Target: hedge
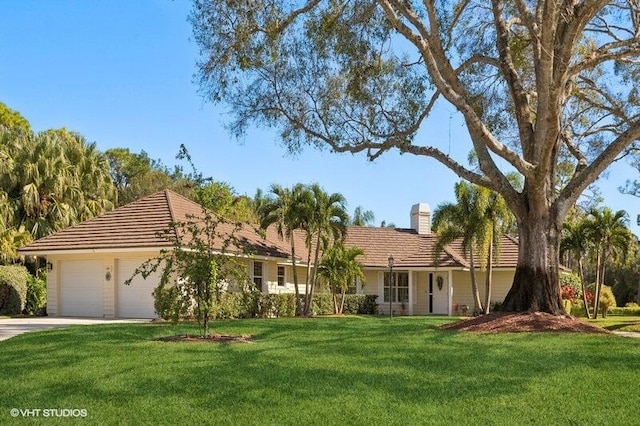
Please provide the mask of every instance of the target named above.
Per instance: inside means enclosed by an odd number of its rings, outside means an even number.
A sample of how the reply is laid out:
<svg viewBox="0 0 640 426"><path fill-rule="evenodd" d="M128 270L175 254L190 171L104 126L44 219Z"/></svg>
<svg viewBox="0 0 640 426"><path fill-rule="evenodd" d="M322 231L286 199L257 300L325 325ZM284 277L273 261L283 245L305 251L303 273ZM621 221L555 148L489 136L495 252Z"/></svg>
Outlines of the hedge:
<svg viewBox="0 0 640 426"><path fill-rule="evenodd" d="M37 277L30 275L29 279L27 283L26 302L24 312L29 315L33 315L42 316L46 315L47 290L46 285L46 272L41 271L39 276Z"/></svg>
<svg viewBox="0 0 640 426"><path fill-rule="evenodd" d="M246 292L242 293L222 293L219 303L215 304L212 310L212 316L217 319L244 318L262 318L291 317L295 316L295 294L266 294L258 292ZM180 291L174 288L154 291L155 305L156 311L163 319L176 321L193 317L193 312L186 308L183 298L179 297ZM377 295L346 294L344 306L344 314L377 314ZM334 313L332 295L328 293L316 293L314 297L312 308L314 315L330 315Z"/></svg>
<svg viewBox="0 0 640 426"><path fill-rule="evenodd" d="M27 292L27 284L31 276L28 271L24 266L12 265L7 266L0 266L0 315L16 315L22 313L25 307Z"/></svg>

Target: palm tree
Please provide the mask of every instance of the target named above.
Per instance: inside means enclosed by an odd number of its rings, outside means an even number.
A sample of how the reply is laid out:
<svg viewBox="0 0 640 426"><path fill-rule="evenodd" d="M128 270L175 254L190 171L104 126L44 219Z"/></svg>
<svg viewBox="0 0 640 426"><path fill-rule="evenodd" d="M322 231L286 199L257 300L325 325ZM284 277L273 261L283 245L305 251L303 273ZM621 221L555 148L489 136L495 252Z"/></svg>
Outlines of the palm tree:
<svg viewBox="0 0 640 426"><path fill-rule="evenodd" d="M486 294L484 310L485 315L489 313L492 290L492 283L494 255L500 253L502 235L507 232L514 222L514 218L503 197L497 193L486 188L476 187L477 191L487 192L481 196L487 198L486 208L484 212L484 217L489 223L489 229L490 234L487 239L488 243L486 265L486 275L485 280Z"/></svg>
<svg viewBox="0 0 640 426"><path fill-rule="evenodd" d="M339 315L343 313L345 297L346 292L352 282L359 279L364 279L362 265L356 258L365 254L360 247L353 247L345 248L343 244L339 242L324 252L321 260L318 266L318 277L324 280L332 290L334 306L334 312ZM338 302L338 294L342 295Z"/></svg>
<svg viewBox="0 0 640 426"><path fill-rule="evenodd" d="M106 211L112 210L116 204L117 196L117 190L111 177L109 162L107 156L98 150L96 143L87 143L84 138L79 135L61 130L61 136L65 142L65 154L69 162L74 165L73 174L73 179L77 180L77 184L80 190L78 199L77 216L77 221L83 221L96 216Z"/></svg>
<svg viewBox="0 0 640 426"><path fill-rule="evenodd" d="M309 255L308 264L307 283L305 287L305 298L304 315L311 315L311 310L320 252L328 247L331 243L343 239L346 233L346 225L348 221L348 214L345 207L346 201L343 195L338 193L328 194L318 184L313 184L308 188L310 192L309 204L302 210L308 212L305 221L306 242ZM314 243L315 245L313 264L310 258Z"/></svg>
<svg viewBox="0 0 640 426"><path fill-rule="evenodd" d="M36 239L45 236L78 222L95 216L113 208L117 194L109 173L108 163L105 156L98 151L95 144L89 144L79 135L60 129L25 136L20 143L19 149L15 154L16 172L11 196L16 202L18 226L24 226Z"/></svg>
<svg viewBox="0 0 640 426"><path fill-rule="evenodd" d="M433 219L433 227L438 236L434 249L434 259L438 259L445 246L461 238L463 248L469 256L470 270L470 275L474 300L474 313L485 311L480 297L476 274L475 260L477 255L483 257L486 252L487 243L491 238L490 228L484 214L487 209L488 199L486 191L479 191L478 187L464 182L458 182L455 187L456 204L450 203L442 203L435 209Z"/></svg>
<svg viewBox="0 0 640 426"><path fill-rule="evenodd" d="M587 297L584 274L584 257L588 252L590 248L588 222L584 220L573 222L565 222L563 226L563 231L561 239L560 248L561 254L571 254L576 259L578 266L578 271L581 283L583 301L587 317L591 320L591 315Z"/></svg>
<svg viewBox="0 0 640 426"><path fill-rule="evenodd" d="M291 257L293 272L294 285L296 297L296 315L302 315L302 306L300 302L300 296L298 274L296 263L296 251L294 231L301 229L305 223L304 212L305 214L304 206L309 204L308 199L309 195L302 184L298 184L289 189L273 183L270 188L270 192L274 197L268 197L261 207L260 215L260 224L261 228L266 230L269 226L275 226L276 231L280 238L289 240L291 248Z"/></svg>
<svg viewBox="0 0 640 426"><path fill-rule="evenodd" d="M599 306L599 300L602 287L604 283L605 269L606 260L616 259L621 255L626 255L631 239L631 234L626 225L627 214L624 210L620 210L614 213L611 209L606 207L600 210L593 208L590 212L590 218L587 225L589 235L594 246L596 258L596 290L594 296L594 318L597 318Z"/></svg>
<svg viewBox="0 0 640 426"><path fill-rule="evenodd" d="M375 218L373 211L369 210L364 210L362 206L357 206L354 211L353 215L350 220L350 225L355 226L370 226L374 222Z"/></svg>

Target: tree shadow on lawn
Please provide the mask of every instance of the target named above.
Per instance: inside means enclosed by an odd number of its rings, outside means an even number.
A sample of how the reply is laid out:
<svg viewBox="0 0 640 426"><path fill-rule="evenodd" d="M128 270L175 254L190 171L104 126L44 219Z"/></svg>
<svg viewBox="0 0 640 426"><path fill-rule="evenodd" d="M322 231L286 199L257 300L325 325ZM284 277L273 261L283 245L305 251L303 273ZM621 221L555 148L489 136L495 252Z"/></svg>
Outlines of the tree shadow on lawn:
<svg viewBox="0 0 640 426"><path fill-rule="evenodd" d="M97 342L92 330L79 338L68 330L51 331L32 340L46 349L40 354L29 350L29 360L18 358L19 349L32 344L29 338L16 345L18 352L2 354L0 358L13 380L28 378L30 371L48 368L64 377L63 380L31 385L36 392L19 395L23 401L64 404L83 402L90 408L106 410L105 404L117 404L131 410L150 398L156 402L151 406L139 409L152 418L162 419L160 414L173 410L220 413L232 402L233 410L246 416L261 409L273 416L292 404L318 411L313 401L324 401L324 408L338 404L372 403L371 413L378 415L401 406L425 405L434 407L480 397L516 398L525 391L530 382L554 376L577 364L628 366L630 372L637 373L638 367L629 366L628 353L611 352L604 348L612 343L610 336L579 336L567 343L565 335L477 335L436 330L419 323L391 324L379 330L367 329L355 336L349 324L334 324L336 329L315 324L316 332L310 333L297 323L271 324L267 321L256 331L257 345L203 345L184 343L168 344L146 340L158 334L157 326L137 331L131 329L121 342L119 336L127 331L116 328L96 330L103 338ZM121 350L101 355L106 345L120 344ZM220 325L227 332L234 329L247 331L248 327L236 327L231 322ZM92 373L90 366L102 362L110 363ZM597 347L596 355L584 350ZM78 369L87 371L82 374L72 374ZM326 412L324 419L333 419ZM376 403L361 400L367 398Z"/></svg>
<svg viewBox="0 0 640 426"><path fill-rule="evenodd" d="M357 319L226 321L214 322L212 329L227 333L253 333L257 343L253 345L222 345L156 342L158 336L195 331L194 326L172 326L167 324L105 325L53 330L22 336L11 345L5 345L0 355L6 392L1 405L19 403L29 407L53 403L63 406L80 404L94 413L110 414L124 422L130 420L125 413L134 411L159 422L176 412L190 418L237 415L226 420L251 421L256 412L264 413L265 422L293 422L292 418L280 419L281 414L301 416L293 420L323 419L327 422L349 422L349 413L337 414L329 407L366 405L368 414L370 421L377 421L402 407L415 413L481 398L516 399L526 393L531 383L559 378L558 389L573 377L567 370L603 366L623 374L637 376L640 362L636 346L626 346L615 336L601 335L531 334L527 333L483 335L439 330L431 321L374 319L363 329ZM46 382L26 383L34 372L50 372ZM289 407L306 408L292 415Z"/></svg>

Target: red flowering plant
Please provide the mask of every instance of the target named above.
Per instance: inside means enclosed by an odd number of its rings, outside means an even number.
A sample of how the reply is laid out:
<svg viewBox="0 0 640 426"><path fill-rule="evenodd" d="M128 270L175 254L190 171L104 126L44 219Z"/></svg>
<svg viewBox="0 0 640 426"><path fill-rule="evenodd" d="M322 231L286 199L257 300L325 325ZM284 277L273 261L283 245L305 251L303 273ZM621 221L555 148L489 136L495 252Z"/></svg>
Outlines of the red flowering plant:
<svg viewBox="0 0 640 426"><path fill-rule="evenodd" d="M579 277L575 274L571 274L561 273L559 279L560 277L561 296L562 300L568 300L572 302L581 297L581 286Z"/></svg>
<svg viewBox="0 0 640 426"><path fill-rule="evenodd" d="M577 297L577 292L575 288L568 286L562 286L561 289L561 296L562 300L567 300L574 301Z"/></svg>
<svg viewBox="0 0 640 426"><path fill-rule="evenodd" d="M588 304L592 304L594 296L592 291L590 290L585 290L585 296Z"/></svg>

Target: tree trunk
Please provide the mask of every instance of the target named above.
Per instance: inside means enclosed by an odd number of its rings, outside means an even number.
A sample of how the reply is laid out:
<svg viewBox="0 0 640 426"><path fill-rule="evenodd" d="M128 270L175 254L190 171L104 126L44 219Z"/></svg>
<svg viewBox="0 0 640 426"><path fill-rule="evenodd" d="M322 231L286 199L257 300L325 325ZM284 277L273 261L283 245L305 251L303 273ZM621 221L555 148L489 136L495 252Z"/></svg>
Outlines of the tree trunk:
<svg viewBox="0 0 640 426"><path fill-rule="evenodd" d="M504 300L501 310L516 312L534 312L538 311L550 313L554 315L566 315L561 299L559 283L559 220L553 220L548 210L543 208L538 210L538 216L530 213L525 217L518 217L519 237L519 253L513 285Z"/></svg>
<svg viewBox="0 0 640 426"><path fill-rule="evenodd" d="M584 271L582 259L581 255L578 259L579 276L580 276L582 292L583 303L585 308L586 314L588 319L591 319L591 316L589 304L587 299L585 282L584 281Z"/></svg>
<svg viewBox="0 0 640 426"><path fill-rule="evenodd" d="M490 305L492 289L492 274L493 262L494 242L495 228L491 239L488 251L486 270L486 276L485 281L486 293L484 311L485 314L489 314L490 310Z"/></svg>
<svg viewBox="0 0 640 426"><path fill-rule="evenodd" d="M471 248L469 257L470 259L470 270L471 278L472 290L474 297L474 304L475 302L474 310L474 314L477 314L483 311L482 303L480 297L475 268L475 262L473 250Z"/></svg>
<svg viewBox="0 0 640 426"><path fill-rule="evenodd" d="M305 315L308 316L311 314L312 302L316 283L317 275L317 268L319 260L320 241L321 243L320 235L318 235L314 257L313 267L312 271L311 280L311 287L309 296L306 302L305 311Z"/></svg>
<svg viewBox="0 0 640 426"><path fill-rule="evenodd" d="M304 303L302 313L303 316L308 316L310 302L309 299L310 288L311 274L311 246L309 243L306 248L307 248L308 255L307 259L306 276L305 284Z"/></svg>
<svg viewBox="0 0 640 426"><path fill-rule="evenodd" d="M300 317L302 310L301 311L300 297L298 279L298 275L296 265L294 236L291 232L291 247L292 261L293 273L294 285L296 300L296 315Z"/></svg>
<svg viewBox="0 0 640 426"><path fill-rule="evenodd" d="M600 288L601 278L601 264L603 261L603 257L599 249L596 256L596 279L594 291L594 298L593 302L594 310L594 319L598 319L598 314L600 293L601 287Z"/></svg>

